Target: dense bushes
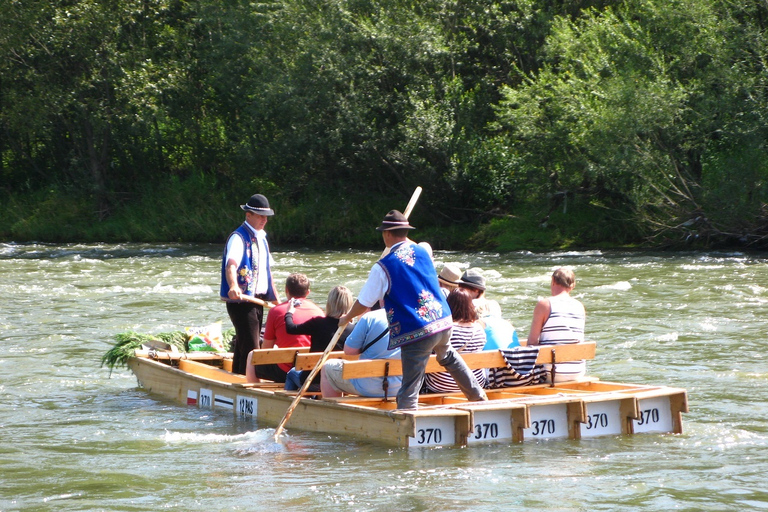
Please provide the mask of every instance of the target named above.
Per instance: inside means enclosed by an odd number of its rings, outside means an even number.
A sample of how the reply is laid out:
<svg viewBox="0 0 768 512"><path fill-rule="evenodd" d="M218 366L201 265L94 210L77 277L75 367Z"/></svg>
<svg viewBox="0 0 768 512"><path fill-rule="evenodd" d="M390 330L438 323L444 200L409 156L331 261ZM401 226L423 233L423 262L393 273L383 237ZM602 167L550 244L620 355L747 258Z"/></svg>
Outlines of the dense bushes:
<svg viewBox="0 0 768 512"><path fill-rule="evenodd" d="M12 240L157 240L220 241L240 218L236 206L257 190L268 195L280 212L269 232L278 242L332 245L364 245L377 242L371 227L390 208L403 207L417 184L426 189L413 219L443 245L468 244L514 248L639 243L673 245L686 243L763 245L768 232L766 146L766 6L763 2L694 0L573 1L509 1L285 0L259 3L168 0L29 1L0 3L0 175L5 199L0 207L0 236Z"/></svg>

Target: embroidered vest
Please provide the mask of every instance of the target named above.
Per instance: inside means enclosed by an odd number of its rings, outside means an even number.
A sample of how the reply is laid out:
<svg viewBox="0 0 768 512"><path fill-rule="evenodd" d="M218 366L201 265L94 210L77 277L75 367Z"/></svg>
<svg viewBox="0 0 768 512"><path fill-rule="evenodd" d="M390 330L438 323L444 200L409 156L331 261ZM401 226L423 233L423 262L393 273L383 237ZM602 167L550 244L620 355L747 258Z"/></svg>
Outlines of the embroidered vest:
<svg viewBox="0 0 768 512"><path fill-rule="evenodd" d="M254 253L254 249L258 250L258 240L251 230L244 223L234 231L230 236L235 235L240 236L243 240L245 249L240 262L236 271L237 282L242 293L254 297L258 273L262 270L258 268L258 252ZM266 301L272 301L277 298L272 288L271 271L269 261L269 250L265 239L262 249L267 251L266 260L267 285L268 289L264 297ZM220 296L222 300L228 300L228 293L230 289L226 277L226 246L222 258L221 279Z"/></svg>
<svg viewBox="0 0 768 512"><path fill-rule="evenodd" d="M403 242L393 247L390 253L378 262L387 276L388 288L384 297L385 307L390 328L390 339L388 349L392 349L415 342L452 327L452 319L450 309L440 289L433 263L427 251L418 245L407 242Z"/></svg>

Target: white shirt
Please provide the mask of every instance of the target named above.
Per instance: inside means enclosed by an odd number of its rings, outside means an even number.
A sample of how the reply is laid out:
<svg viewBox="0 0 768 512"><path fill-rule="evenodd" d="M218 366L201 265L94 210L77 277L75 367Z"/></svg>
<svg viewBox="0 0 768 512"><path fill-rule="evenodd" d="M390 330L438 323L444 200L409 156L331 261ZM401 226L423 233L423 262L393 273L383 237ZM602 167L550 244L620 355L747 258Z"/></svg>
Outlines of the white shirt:
<svg viewBox="0 0 768 512"><path fill-rule="evenodd" d="M389 287L387 275L379 264L373 264L367 280L358 296L358 302L362 305L369 308L384 297Z"/></svg>
<svg viewBox="0 0 768 512"><path fill-rule="evenodd" d="M263 230L256 230L246 222L246 226L255 236L258 247L254 247L258 255L258 269L266 268L268 256L270 267L275 264L266 240L266 232ZM236 261L236 266L240 264L245 249L245 245L241 236L233 233L227 241L226 254L227 263L230 260ZM256 283L255 294L265 294L268 290L269 283L268 282L269 277L267 272L258 271L256 277Z"/></svg>

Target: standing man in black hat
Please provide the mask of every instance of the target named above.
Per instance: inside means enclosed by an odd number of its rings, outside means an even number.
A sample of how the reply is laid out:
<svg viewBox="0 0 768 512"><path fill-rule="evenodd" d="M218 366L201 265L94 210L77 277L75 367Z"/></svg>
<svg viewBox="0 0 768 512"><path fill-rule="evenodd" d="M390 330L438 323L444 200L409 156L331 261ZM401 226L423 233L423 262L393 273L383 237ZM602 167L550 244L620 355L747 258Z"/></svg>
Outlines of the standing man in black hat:
<svg viewBox="0 0 768 512"><path fill-rule="evenodd" d="M271 272L271 266L274 262L271 255L264 230L269 217L275 215L265 196L255 193L242 208L245 212L245 222L229 236L222 261L220 298L227 302L227 310L235 330L237 340L233 349L233 373L244 374L247 357L250 351L260 347L260 333L263 320L263 306L247 300L251 297L278 304L279 300Z"/></svg>
<svg viewBox="0 0 768 512"><path fill-rule="evenodd" d="M439 364L447 369L469 401L487 400L486 395L473 374L461 357L451 345L450 340L453 323L450 309L440 289L431 256L425 248L407 239L409 230L414 229L403 214L396 210L391 210L378 228L389 253L374 264L368 278L351 310L338 321L341 326L365 312L379 300L384 299L390 330L389 350L400 347L403 376L402 386L397 394L397 409L417 409L418 397L424 379L426 367L432 352L436 353Z"/></svg>

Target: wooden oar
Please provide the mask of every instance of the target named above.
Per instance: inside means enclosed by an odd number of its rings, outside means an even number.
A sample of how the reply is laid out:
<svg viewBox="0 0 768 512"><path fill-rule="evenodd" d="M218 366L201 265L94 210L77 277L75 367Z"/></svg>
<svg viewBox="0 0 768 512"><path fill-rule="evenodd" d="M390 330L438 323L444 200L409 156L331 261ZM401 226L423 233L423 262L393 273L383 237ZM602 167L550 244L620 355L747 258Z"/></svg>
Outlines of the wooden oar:
<svg viewBox="0 0 768 512"><path fill-rule="evenodd" d="M327 360L330 354L344 331L346 324L340 324L337 330L317 363L299 390L297 395L287 410L284 416L275 431L274 438L277 443L283 430L285 425L300 401L304 392L308 389L312 381Z"/></svg>
<svg viewBox="0 0 768 512"><path fill-rule="evenodd" d="M422 191L422 187L417 186L413 193L411 198L404 212L403 213L406 218L408 218L420 196Z"/></svg>
<svg viewBox="0 0 768 512"><path fill-rule="evenodd" d="M413 193L409 202L406 207L403 214L407 220L420 196L422 191L422 187L417 186ZM379 259L383 258L385 256L390 252L390 248L385 248L382 253Z"/></svg>
<svg viewBox="0 0 768 512"><path fill-rule="evenodd" d="M240 301L241 300L257 304L267 308L271 308L275 306L271 303L267 302L258 298L242 294L241 295Z"/></svg>

